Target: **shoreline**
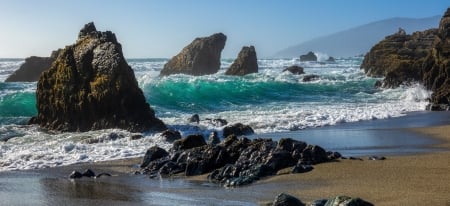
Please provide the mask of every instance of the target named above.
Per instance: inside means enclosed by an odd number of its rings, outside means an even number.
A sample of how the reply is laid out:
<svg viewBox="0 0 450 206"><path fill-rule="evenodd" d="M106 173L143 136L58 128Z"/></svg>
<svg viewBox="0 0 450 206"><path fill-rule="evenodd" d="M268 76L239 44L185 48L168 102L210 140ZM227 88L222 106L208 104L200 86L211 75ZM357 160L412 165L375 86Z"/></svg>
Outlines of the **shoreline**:
<svg viewBox="0 0 450 206"><path fill-rule="evenodd" d="M384 155L388 158L383 161L369 161L366 156L361 156L365 161L349 160L343 160L315 165L313 171L300 174L284 174L268 177L246 186L226 189L218 185L209 183L205 175L190 177L179 177L164 179L151 179L142 175L132 175L131 172L138 170L142 158L134 158L76 164L72 165L34 170L0 172L0 182L6 178L16 178L20 181L27 180L31 176L38 185L52 185L46 189L52 191L63 186L64 190L53 198L56 202L72 201L82 203L67 192L74 192L69 187L76 182L80 188L96 189L95 192L124 187L120 195L132 196L130 204L149 204L148 194L156 195L150 202L163 198L176 198L170 202L176 204L188 200L188 205L197 205L206 201L215 202L236 201L236 205L262 205L272 202L276 195L282 192L290 194L307 203L318 199L329 198L339 195L344 195L361 198L376 205L421 205L425 204L442 205L450 204L450 186L446 183L450 182L450 166L447 161L450 157L450 124L437 126L393 128L385 128L386 131L399 130L411 132L424 135L436 144L424 145L425 152L409 154ZM105 172L112 174L112 178L69 180L68 175L74 170L83 171L91 168L96 174ZM106 205L117 203L125 203L115 199L115 191L110 194L99 193L101 197L94 196L95 204ZM347 129L349 125L342 125L335 130ZM5 197L4 190L0 189L0 196ZM367 131L373 129L364 127L360 130ZM203 199L204 194L208 196L208 200ZM161 202L160 205L169 205Z"/></svg>

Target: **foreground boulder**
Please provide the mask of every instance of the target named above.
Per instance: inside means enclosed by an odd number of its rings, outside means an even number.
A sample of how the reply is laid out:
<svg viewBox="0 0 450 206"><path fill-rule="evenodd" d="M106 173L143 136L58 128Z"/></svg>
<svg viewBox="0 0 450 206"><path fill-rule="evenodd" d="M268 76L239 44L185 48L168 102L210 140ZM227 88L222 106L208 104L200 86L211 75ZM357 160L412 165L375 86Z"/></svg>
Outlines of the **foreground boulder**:
<svg viewBox="0 0 450 206"><path fill-rule="evenodd" d="M280 194L276 196L272 204L272 206L307 206L297 198L288 194L284 193L280 193Z"/></svg>
<svg viewBox="0 0 450 206"><path fill-rule="evenodd" d="M295 75L298 75L306 73L304 72L304 68L299 66L293 65L295 66L291 66L286 68L281 72L285 72L287 71Z"/></svg>
<svg viewBox="0 0 450 206"><path fill-rule="evenodd" d="M226 40L226 36L221 33L217 33L207 37L197 38L191 43L189 45L182 49L182 51L166 63L160 73L161 76L165 76L173 74L185 74L198 76L212 74L217 73L220 68L221 53L225 45Z"/></svg>
<svg viewBox="0 0 450 206"><path fill-rule="evenodd" d="M373 204L359 198L354 198L346 196L338 196L328 199L321 199L313 201L310 205L311 206L373 206ZM272 204L270 205L275 206L304 206L305 204L299 199L291 195L284 193L279 193L275 198Z"/></svg>
<svg viewBox="0 0 450 206"><path fill-rule="evenodd" d="M225 186L237 186L249 184L263 177L270 175L274 175L281 169L294 166L298 164L317 164L333 160L323 148L313 145L309 145L304 142L298 141L291 139L282 139L278 142L268 139L257 139L251 140L245 137L238 138L234 135L230 135L223 141L217 144L206 144L198 137L189 137L174 143L174 146L169 155L152 161L141 171L153 177L162 176L168 176L180 174L187 176L198 175L210 173L208 177L211 181L222 184ZM183 146L188 142L193 142L187 146Z"/></svg>
<svg viewBox="0 0 450 206"><path fill-rule="evenodd" d="M317 56L311 51L307 53L308 54L302 55L300 57L300 61L317 61Z"/></svg>
<svg viewBox="0 0 450 206"><path fill-rule="evenodd" d="M124 58L121 46L116 39L115 34L109 31L103 32L97 31L93 23L88 23L80 32L76 43L65 47L49 69L43 72L38 82L36 92L38 115L30 120L30 124L38 124L43 128L60 131L84 131L111 128L120 128L135 132L139 132L151 130L160 131L167 129L163 122L155 117L154 111L151 109L138 85L133 71Z"/></svg>
<svg viewBox="0 0 450 206"><path fill-rule="evenodd" d="M254 134L254 130L248 125L245 125L241 123L238 123L224 127L223 131L223 135L224 137L228 137L230 135L234 135L238 136L245 135L249 135Z"/></svg>
<svg viewBox="0 0 450 206"><path fill-rule="evenodd" d="M228 70L224 73L227 75L243 76L249 74L258 72L258 68L256 52L254 46L249 46L251 47L244 46L239 53L237 58L232 64Z"/></svg>
<svg viewBox="0 0 450 206"><path fill-rule="evenodd" d="M6 79L5 82L33 82L38 81L40 76L42 72L50 68L52 63L56 59L58 55L60 50L56 50L58 51L53 51L50 57L41 57L33 56L26 58L24 63L22 64L18 70L17 70Z"/></svg>

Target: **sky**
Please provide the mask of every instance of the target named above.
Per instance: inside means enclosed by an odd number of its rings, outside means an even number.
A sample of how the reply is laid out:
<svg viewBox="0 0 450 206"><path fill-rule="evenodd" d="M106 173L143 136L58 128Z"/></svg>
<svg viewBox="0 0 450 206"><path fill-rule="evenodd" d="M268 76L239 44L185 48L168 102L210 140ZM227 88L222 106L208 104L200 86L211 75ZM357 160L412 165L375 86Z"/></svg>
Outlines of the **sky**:
<svg viewBox="0 0 450 206"><path fill-rule="evenodd" d="M79 0L75 1L63 0L0 0L0 58L24 58L30 56L49 56L52 51L74 43L81 28L88 22L94 22L99 31L109 30L115 33L122 46L125 58L169 58L175 55L195 38L208 36L221 31L228 37L222 54L223 58L235 58L243 46L254 45L259 58L269 57L280 50L315 38L376 21L396 17L424 18L443 14L450 5L449 0L313 0L286 0L282 1L272 0L138 0Z"/></svg>

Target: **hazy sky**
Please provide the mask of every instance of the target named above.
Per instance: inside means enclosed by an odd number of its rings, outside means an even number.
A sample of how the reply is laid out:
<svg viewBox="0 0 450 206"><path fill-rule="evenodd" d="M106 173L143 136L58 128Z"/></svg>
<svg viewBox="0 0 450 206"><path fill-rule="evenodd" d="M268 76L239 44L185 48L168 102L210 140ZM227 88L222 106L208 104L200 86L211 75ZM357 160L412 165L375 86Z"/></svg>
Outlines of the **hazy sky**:
<svg viewBox="0 0 450 206"><path fill-rule="evenodd" d="M217 32L223 32L228 38L222 57L235 57L243 45L254 45L259 57L267 57L282 49L314 38L375 21L393 17L404 17L419 18L442 15L450 5L449 0L316 0L312 1L302 0L189 0L78 0L74 1L64 0L0 0L0 58L36 56L49 56L52 50L74 43L80 30L86 22L94 21L98 30L112 30L122 45L126 58L140 57L172 57L196 37L208 36Z"/></svg>

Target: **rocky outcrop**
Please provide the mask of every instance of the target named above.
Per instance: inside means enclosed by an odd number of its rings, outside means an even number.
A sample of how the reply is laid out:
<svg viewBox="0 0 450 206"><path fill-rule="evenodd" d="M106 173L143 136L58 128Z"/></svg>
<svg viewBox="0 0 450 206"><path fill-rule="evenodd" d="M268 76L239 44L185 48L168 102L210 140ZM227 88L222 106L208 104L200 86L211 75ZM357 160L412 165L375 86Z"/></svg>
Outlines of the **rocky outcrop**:
<svg viewBox="0 0 450 206"><path fill-rule="evenodd" d="M232 64L228 70L224 73L227 75L243 76L249 74L258 72L258 68L256 52L254 46L249 46L251 47L244 46L239 53L237 58Z"/></svg>
<svg viewBox="0 0 450 206"><path fill-rule="evenodd" d="M317 61L317 56L311 51L307 53L308 54L302 55L300 57L300 61Z"/></svg>
<svg viewBox="0 0 450 206"><path fill-rule="evenodd" d="M203 75L214 74L220 69L220 65L221 53L225 45L226 40L226 36L221 33L217 33L208 37L200 38L196 38L194 41L184 48L183 48L181 52L175 56L165 64L163 69L160 73L161 76L165 76L173 74L185 74L198 76Z"/></svg>
<svg viewBox="0 0 450 206"><path fill-rule="evenodd" d="M167 129L162 121L156 118L154 112L146 101L142 91L139 87L133 71L126 61L122 53L122 49L116 38L115 34L109 31L103 32L97 31L93 23L88 23L80 32L76 43L65 47L49 69L43 72L37 84L36 92L38 115L30 120L30 124L38 124L43 128L60 131L84 131L109 128L120 128L135 132L152 130L159 131Z"/></svg>
<svg viewBox="0 0 450 206"><path fill-rule="evenodd" d="M24 63L22 64L18 70L17 70L6 79L5 82L33 82L38 81L40 76L42 72L50 68L52 63L57 57L60 51L61 50L56 50L58 51L53 51L50 57L41 57L33 56L26 58Z"/></svg>
<svg viewBox="0 0 450 206"><path fill-rule="evenodd" d="M439 25L437 38L436 38L432 48L427 56L424 61L423 68L423 82L425 86L433 91L431 99L431 103L434 105L445 105L444 108L448 109L450 102L450 8L448 8L446 12L442 18Z"/></svg>
<svg viewBox="0 0 450 206"><path fill-rule="evenodd" d="M399 32L395 34L388 36L373 47L365 56L361 66L367 75L373 77L385 77L382 86L388 88L397 87L403 83L408 82L417 82L422 80L422 66L426 56L428 55L428 51L432 48L434 39L437 33L436 28L421 32L416 32L411 35L408 35L403 32Z"/></svg>
<svg viewBox="0 0 450 206"><path fill-rule="evenodd" d="M346 196L338 196L328 199L322 199L316 200L309 204L307 205L314 206L373 206L373 204L359 198L354 198ZM301 200L291 195L284 193L279 193L275 198L272 204L272 206L301 206L305 205Z"/></svg>
<svg viewBox="0 0 450 206"><path fill-rule="evenodd" d="M251 140L245 137L238 138L234 135L230 135L223 141L217 144L205 144L202 139L200 144L192 144L188 147L182 147L176 141L169 155L152 161L142 170L143 173L151 176L149 177L168 176L180 174L187 176L198 175L210 173L208 177L211 181L223 184L225 186L237 186L249 184L263 177L276 174L281 169L298 165L308 165L321 163L333 160L335 156L316 145L308 145L307 143L287 138L277 142L270 139L257 139ZM188 137L179 142L198 142L191 137L189 141Z"/></svg>
<svg viewBox="0 0 450 206"><path fill-rule="evenodd" d="M234 135L238 136L245 135L249 135L254 134L254 130L248 125L245 125L241 123L238 123L224 127L223 131L223 135L224 137L228 137L230 135Z"/></svg>
<svg viewBox="0 0 450 206"><path fill-rule="evenodd" d="M320 76L313 74L308 74L310 75L306 75L304 76L302 81L305 82L310 82L316 80L320 78Z"/></svg>
<svg viewBox="0 0 450 206"><path fill-rule="evenodd" d="M287 71L295 75L298 75L306 73L304 72L304 68L299 66L293 65L295 66L291 66L286 68L281 72L285 72Z"/></svg>
<svg viewBox="0 0 450 206"><path fill-rule="evenodd" d="M377 77L385 77L382 83L382 87L396 87L404 83L415 82L420 82L433 92L431 99L431 105L429 109L448 110L450 103L450 78L449 74L450 68L450 8L448 8L441 20L438 29L432 29L421 32L416 32L411 35L407 35L402 30L393 35L387 37L372 48L369 53L365 56L361 66L365 71L367 75Z"/></svg>

